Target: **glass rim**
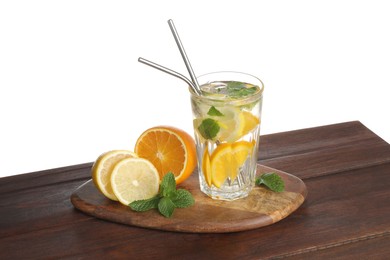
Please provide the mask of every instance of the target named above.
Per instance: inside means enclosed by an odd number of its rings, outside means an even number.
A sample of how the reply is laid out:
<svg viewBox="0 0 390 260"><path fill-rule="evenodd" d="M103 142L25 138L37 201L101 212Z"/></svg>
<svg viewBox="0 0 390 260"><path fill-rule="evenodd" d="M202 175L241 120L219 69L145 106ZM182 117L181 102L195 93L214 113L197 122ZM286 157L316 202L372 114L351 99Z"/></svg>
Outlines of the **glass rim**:
<svg viewBox="0 0 390 260"><path fill-rule="evenodd" d="M258 82L258 84L254 84L260 88L260 91L252 95L242 98L226 100L222 99L218 99L212 98L208 96L201 96L197 94L189 87L189 90L192 97L193 98L204 100L207 100L215 102L226 102L231 103L240 102L244 102L258 99L262 96L264 88L264 83L257 77L251 74L237 71L214 71L216 72L211 72L203 74L199 76L197 76L197 79L208 76L212 75L225 74L230 74L235 75L233 74L249 77L254 80ZM216 77L215 80L218 80L218 77ZM249 83L251 82L247 82L245 83Z"/></svg>

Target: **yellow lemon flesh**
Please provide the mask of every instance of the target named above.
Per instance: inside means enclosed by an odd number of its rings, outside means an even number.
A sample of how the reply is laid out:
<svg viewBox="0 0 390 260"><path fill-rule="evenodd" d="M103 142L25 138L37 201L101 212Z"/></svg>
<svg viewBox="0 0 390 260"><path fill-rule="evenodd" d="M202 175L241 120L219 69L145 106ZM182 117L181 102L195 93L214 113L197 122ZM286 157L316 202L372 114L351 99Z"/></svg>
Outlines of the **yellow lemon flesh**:
<svg viewBox="0 0 390 260"><path fill-rule="evenodd" d="M243 126L242 122L243 120L241 111L237 108L231 107L233 108L227 108L221 109L223 116L218 117L217 121L220 127L220 130L217 136L217 139L222 142L226 142L225 141L230 143L234 142L239 139L242 135L241 134L243 131L244 124Z"/></svg>
<svg viewBox="0 0 390 260"><path fill-rule="evenodd" d="M212 178L210 170L210 158L209 153L207 149L205 149L204 154L202 160L202 171L206 182L211 188L212 182Z"/></svg>
<svg viewBox="0 0 390 260"><path fill-rule="evenodd" d="M160 178L158 171L150 161L140 158L127 158L118 162L113 169L111 176L111 183L114 194L122 204L127 205L136 200L148 199L158 194Z"/></svg>
<svg viewBox="0 0 390 260"><path fill-rule="evenodd" d="M114 151L109 151L100 155L95 162L92 167L91 173L93 182L100 192L108 198L112 200L117 201L118 200L113 192L110 179L111 179L111 174L114 167L116 163L125 158L129 158L138 157L135 153L125 150L112 150Z"/></svg>
<svg viewBox="0 0 390 260"><path fill-rule="evenodd" d="M209 173L211 176L211 182L215 187L220 188L225 182L229 178L233 183L236 178L241 166L245 163L246 159L252 154L253 142L241 141L230 144L226 143L220 144L213 152L210 158L210 166Z"/></svg>
<svg viewBox="0 0 390 260"><path fill-rule="evenodd" d="M258 125L260 124L260 119L251 113L247 111L242 111L241 116L241 122L242 126L240 129L241 131L239 135L241 139L241 137L247 134L251 131Z"/></svg>

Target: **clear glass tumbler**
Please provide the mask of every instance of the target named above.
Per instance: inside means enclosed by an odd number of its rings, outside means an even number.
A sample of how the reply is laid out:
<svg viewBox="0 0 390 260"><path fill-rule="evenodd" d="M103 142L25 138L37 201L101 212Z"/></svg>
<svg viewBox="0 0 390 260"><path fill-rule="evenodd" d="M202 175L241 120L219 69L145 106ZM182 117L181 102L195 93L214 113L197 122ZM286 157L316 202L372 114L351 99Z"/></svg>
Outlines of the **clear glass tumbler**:
<svg viewBox="0 0 390 260"><path fill-rule="evenodd" d="M213 199L228 200L234 200L248 196L255 184L256 167L260 135L260 130L262 99L264 86L261 80L251 75L238 72L215 72L198 77L198 81L201 88L202 96L191 92L191 100L193 115L193 121L197 153L200 190Z"/></svg>

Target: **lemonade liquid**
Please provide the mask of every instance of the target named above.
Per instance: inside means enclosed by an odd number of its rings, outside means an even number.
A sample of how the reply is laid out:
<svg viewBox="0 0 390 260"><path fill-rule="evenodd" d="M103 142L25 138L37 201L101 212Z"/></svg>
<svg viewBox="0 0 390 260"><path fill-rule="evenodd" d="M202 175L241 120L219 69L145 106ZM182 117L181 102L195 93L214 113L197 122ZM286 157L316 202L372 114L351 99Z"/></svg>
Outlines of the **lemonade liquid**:
<svg viewBox="0 0 390 260"><path fill-rule="evenodd" d="M263 86L260 79L258 84L236 81L209 81L201 86L202 97L192 94L191 98L192 104L194 129L197 152L200 187L201 191L214 199L231 200L246 197L255 184L255 180L260 132L261 111Z"/></svg>

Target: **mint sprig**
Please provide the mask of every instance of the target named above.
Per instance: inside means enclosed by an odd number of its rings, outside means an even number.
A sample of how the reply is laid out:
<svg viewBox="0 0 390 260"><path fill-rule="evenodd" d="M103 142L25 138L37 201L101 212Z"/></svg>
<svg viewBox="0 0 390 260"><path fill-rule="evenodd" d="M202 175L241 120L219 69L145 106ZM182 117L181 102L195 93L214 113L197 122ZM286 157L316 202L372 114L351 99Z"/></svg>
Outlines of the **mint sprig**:
<svg viewBox="0 0 390 260"><path fill-rule="evenodd" d="M241 82L235 81L230 81L228 82L227 83L227 87L226 87L228 94L229 97L236 98L240 98L254 94L257 90L256 86L250 87L248 89L247 84Z"/></svg>
<svg viewBox="0 0 390 260"><path fill-rule="evenodd" d="M258 177L255 182L258 186L263 184L271 190L277 192L283 192L285 187L284 181L283 180L280 176L275 173L271 172L272 173L265 173Z"/></svg>
<svg viewBox="0 0 390 260"><path fill-rule="evenodd" d="M215 138L219 131L220 131L220 127L217 121L211 118L205 118L201 123L198 128L200 134L206 139L211 139Z"/></svg>
<svg viewBox="0 0 390 260"><path fill-rule="evenodd" d="M185 208L191 206L195 203L194 199L191 193L184 189L180 189L176 190L176 182L173 173L169 172L163 178L160 185L159 193L155 196L148 199L134 201L128 205L132 210L140 212L145 211L152 209L157 208L162 215L168 218L172 216L175 208Z"/></svg>

